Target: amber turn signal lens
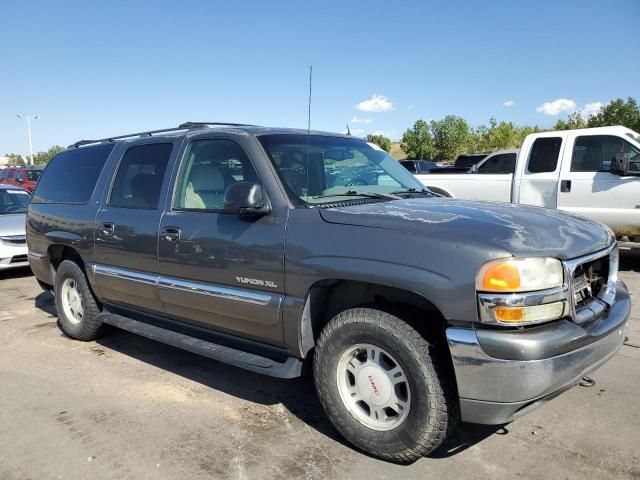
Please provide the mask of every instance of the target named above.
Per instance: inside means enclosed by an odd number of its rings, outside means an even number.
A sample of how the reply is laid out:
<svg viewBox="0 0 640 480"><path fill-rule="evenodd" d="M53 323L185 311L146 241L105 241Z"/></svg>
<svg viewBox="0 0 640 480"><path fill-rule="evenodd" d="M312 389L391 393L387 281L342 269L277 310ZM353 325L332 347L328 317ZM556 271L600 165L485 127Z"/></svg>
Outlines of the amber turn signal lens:
<svg viewBox="0 0 640 480"><path fill-rule="evenodd" d="M498 263L493 265L485 271L482 282L483 289L490 291L502 290L503 291L517 291L520 287L520 275L517 267L513 263L506 262L502 263Z"/></svg>
<svg viewBox="0 0 640 480"><path fill-rule="evenodd" d="M525 307L497 307L494 312L495 318L499 321L505 323L509 323L513 322L515 323L520 322L524 319L525 313Z"/></svg>

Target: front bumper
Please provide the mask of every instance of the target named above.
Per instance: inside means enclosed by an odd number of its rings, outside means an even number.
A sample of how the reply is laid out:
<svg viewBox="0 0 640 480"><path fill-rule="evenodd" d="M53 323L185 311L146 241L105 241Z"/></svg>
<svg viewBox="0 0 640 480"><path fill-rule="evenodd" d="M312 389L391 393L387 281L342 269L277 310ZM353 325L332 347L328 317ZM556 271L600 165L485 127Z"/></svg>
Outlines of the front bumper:
<svg viewBox="0 0 640 480"><path fill-rule="evenodd" d="M26 244L9 244L3 243L0 247L0 270L24 267L29 266L27 258L27 248Z"/></svg>
<svg viewBox="0 0 640 480"><path fill-rule="evenodd" d="M508 423L577 384L583 376L596 369L612 357L623 343L631 306L629 294L623 283L617 282L616 300L612 307L600 317L587 324L578 325L568 320L564 320L524 330L490 330L467 328L448 328L446 333L455 371L463 421L485 424L499 424Z"/></svg>

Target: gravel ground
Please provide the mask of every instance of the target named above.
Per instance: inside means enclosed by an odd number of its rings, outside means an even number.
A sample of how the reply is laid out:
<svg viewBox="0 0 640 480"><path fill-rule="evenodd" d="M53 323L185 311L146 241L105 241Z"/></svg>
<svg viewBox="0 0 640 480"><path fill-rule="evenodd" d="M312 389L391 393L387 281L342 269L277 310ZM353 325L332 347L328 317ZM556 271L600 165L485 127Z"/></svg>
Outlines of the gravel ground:
<svg viewBox="0 0 640 480"><path fill-rule="evenodd" d="M439 479L590 478L640 478L640 387L638 362L640 358L640 251L622 253L621 276L633 293L632 319L627 343L612 360L592 375L597 383L593 388L576 387L527 416L501 429L466 425L444 446L432 455L408 466L389 464L364 455L344 443L324 417L309 378L285 381L256 375L116 330L95 342L82 343L66 339L57 328L52 295L42 292L28 271L0 274L0 479L196 479L211 478L372 479Z"/></svg>

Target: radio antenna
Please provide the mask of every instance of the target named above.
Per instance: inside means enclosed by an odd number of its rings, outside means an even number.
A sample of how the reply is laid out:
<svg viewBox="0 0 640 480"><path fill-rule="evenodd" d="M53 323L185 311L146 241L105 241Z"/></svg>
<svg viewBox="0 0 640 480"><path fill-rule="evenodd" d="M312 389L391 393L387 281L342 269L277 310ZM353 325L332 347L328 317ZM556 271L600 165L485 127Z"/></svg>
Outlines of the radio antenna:
<svg viewBox="0 0 640 480"><path fill-rule="evenodd" d="M309 86L308 107L308 127L307 129L309 134L311 122L311 111L312 89L312 78L313 68L314 67L310 66L309 75Z"/></svg>
<svg viewBox="0 0 640 480"><path fill-rule="evenodd" d="M309 189L309 181L310 147L310 136L311 114L312 86L312 66L310 66L309 73L309 85L308 108L308 114L307 137L307 147L306 170L306 197L307 205L308 207Z"/></svg>

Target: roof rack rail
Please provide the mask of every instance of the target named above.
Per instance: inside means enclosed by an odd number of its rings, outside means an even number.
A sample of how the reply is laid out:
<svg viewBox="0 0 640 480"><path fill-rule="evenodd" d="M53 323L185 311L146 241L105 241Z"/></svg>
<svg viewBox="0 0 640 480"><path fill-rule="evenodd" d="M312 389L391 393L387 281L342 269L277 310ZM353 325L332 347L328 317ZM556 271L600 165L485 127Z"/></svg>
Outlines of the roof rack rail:
<svg viewBox="0 0 640 480"><path fill-rule="evenodd" d="M90 144L112 142L116 140L134 137L149 137L155 134L165 133L183 130L189 130L193 129L206 128L210 125L221 126L255 126L255 125L239 123L219 122L189 122L181 123L178 127L146 131L97 139L80 140L68 146L68 148L78 148L78 147Z"/></svg>

